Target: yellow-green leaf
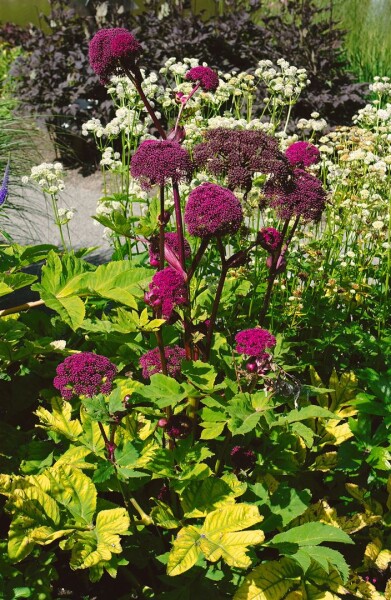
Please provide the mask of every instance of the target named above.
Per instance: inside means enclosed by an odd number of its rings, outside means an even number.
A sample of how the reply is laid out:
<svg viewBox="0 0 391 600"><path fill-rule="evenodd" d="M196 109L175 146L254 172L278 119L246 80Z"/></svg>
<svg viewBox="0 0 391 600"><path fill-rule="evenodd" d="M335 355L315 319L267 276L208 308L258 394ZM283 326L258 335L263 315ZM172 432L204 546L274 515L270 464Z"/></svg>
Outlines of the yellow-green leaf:
<svg viewBox="0 0 391 600"><path fill-rule="evenodd" d="M176 538L169 556L167 566L167 573L171 576L176 576L190 569L197 561L201 554L199 543L201 533L199 529L193 526L188 526L181 529Z"/></svg>
<svg viewBox="0 0 391 600"><path fill-rule="evenodd" d="M254 525L262 521L263 517L259 513L257 506L243 503L233 505L229 505L209 513L206 518L202 529L202 533L207 533L210 535L216 535L220 533L227 533L245 529Z"/></svg>
<svg viewBox="0 0 391 600"><path fill-rule="evenodd" d="M40 406L35 413L41 421L41 425L36 426L54 431L59 434L64 436L74 442L79 437L83 430L80 421L71 419L72 408L70 403L62 400L61 398L56 397L51 400L52 412Z"/></svg>
<svg viewBox="0 0 391 600"><path fill-rule="evenodd" d="M295 562L289 559L282 559L279 561L270 561L255 568L245 579L243 583L239 588L234 596L234 600L283 600L288 592L295 588L300 584L301 576L301 569Z"/></svg>
<svg viewBox="0 0 391 600"><path fill-rule="evenodd" d="M48 470L52 481L52 492L58 502L66 507L78 524L91 524L96 509L97 491L90 478L81 471L66 465L61 465Z"/></svg>

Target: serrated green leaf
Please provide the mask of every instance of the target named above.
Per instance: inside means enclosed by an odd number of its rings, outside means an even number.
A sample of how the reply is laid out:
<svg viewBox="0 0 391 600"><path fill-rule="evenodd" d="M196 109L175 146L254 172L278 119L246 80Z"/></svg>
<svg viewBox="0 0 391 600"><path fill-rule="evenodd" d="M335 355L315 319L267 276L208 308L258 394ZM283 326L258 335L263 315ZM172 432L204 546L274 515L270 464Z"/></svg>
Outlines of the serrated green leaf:
<svg viewBox="0 0 391 600"><path fill-rule="evenodd" d="M335 419L336 415L330 411L326 409L316 405L312 405L299 409L295 409L291 411L287 414L281 417L276 423L279 424L285 422L292 423L302 421L307 419L316 418Z"/></svg>
<svg viewBox="0 0 391 600"><path fill-rule="evenodd" d="M159 500L155 500L157 506L152 509L151 514L154 524L165 529L175 529L180 527L181 523L174 515L170 506Z"/></svg>
<svg viewBox="0 0 391 600"><path fill-rule="evenodd" d="M275 535L269 543L272 545L277 546L280 544L289 543L296 544L301 547L306 546L314 546L326 542L337 542L349 544L353 543L352 539L343 530L321 522L311 522L291 528L289 531Z"/></svg>
<svg viewBox="0 0 391 600"><path fill-rule="evenodd" d="M151 384L138 388L136 394L155 403L160 408L164 408L168 406L174 407L177 403L183 400L187 395L187 391L174 379L162 374L155 374L151 376Z"/></svg>
<svg viewBox="0 0 391 600"><path fill-rule="evenodd" d="M291 429L293 433L301 437L308 448L312 448L314 440L314 434L313 430L308 427L301 422L297 422L292 424L292 428Z"/></svg>
<svg viewBox="0 0 391 600"><path fill-rule="evenodd" d="M217 374L213 366L201 361L182 361L182 373L194 386L203 391L208 392L213 391Z"/></svg>

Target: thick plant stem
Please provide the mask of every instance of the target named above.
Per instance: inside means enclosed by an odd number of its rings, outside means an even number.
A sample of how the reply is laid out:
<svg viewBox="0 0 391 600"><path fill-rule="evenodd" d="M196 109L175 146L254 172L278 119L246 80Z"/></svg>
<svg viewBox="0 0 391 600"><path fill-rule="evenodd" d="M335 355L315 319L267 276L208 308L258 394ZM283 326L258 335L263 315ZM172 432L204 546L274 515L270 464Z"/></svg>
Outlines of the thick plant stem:
<svg viewBox="0 0 391 600"><path fill-rule="evenodd" d="M164 254L165 232L164 209L164 186L160 186L160 205L159 228L159 270L162 270L164 267Z"/></svg>
<svg viewBox="0 0 391 600"><path fill-rule="evenodd" d="M156 115L153 109L142 88L142 76L140 70L136 66L134 75L129 69L122 65L124 71L134 85L157 130L162 138L162 139L166 139L166 133L164 130L160 121Z"/></svg>
<svg viewBox="0 0 391 600"><path fill-rule="evenodd" d="M178 235L179 249L179 257L182 269L186 273L185 260L185 256L184 235L183 226L180 197L178 183L173 182L173 193L175 213L177 234Z"/></svg>
<svg viewBox="0 0 391 600"><path fill-rule="evenodd" d="M155 332L156 337L158 345L160 356L162 368L162 373L167 376L168 375L166 358L164 350L164 344L161 331L159 328L159 330Z"/></svg>
<svg viewBox="0 0 391 600"><path fill-rule="evenodd" d="M281 256L281 251L287 231L289 223L289 219L286 219L283 227L282 234L282 238L280 243L273 256L273 261L271 265L267 282L267 287L261 310L259 314L259 325L262 325L266 315L271 299L274 282L277 275L277 266L278 260ZM283 254L286 252L287 246L285 246L285 250Z"/></svg>
<svg viewBox="0 0 391 600"><path fill-rule="evenodd" d="M188 283L189 283L192 277L200 262L202 257L204 254L209 242L209 238L203 238L195 256L190 267L187 275L187 279Z"/></svg>
<svg viewBox="0 0 391 600"><path fill-rule="evenodd" d="M206 361L209 359L210 351L211 347L214 328L215 326L218 309L227 273L228 273L228 266L225 257L225 251L222 243L220 238L218 238L217 241L222 263L222 268L218 284L210 318L210 322L209 324L205 342L205 346L204 357Z"/></svg>
<svg viewBox="0 0 391 600"><path fill-rule="evenodd" d="M10 314L14 314L37 306L41 306L45 304L43 300L38 300L36 301L28 302L17 306L1 310L0 311L0 317L6 316Z"/></svg>

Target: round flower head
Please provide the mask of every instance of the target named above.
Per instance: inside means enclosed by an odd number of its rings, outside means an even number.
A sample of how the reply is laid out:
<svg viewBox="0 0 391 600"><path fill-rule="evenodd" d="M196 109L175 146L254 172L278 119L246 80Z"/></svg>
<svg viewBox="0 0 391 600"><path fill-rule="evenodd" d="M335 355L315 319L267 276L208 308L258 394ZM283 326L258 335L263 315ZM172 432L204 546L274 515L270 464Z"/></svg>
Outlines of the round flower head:
<svg viewBox="0 0 391 600"><path fill-rule="evenodd" d="M199 83L200 87L206 92L215 92L219 84L219 80L218 75L214 70L208 67L200 66L191 68L186 74L185 77L186 79L195 83Z"/></svg>
<svg viewBox="0 0 391 600"><path fill-rule="evenodd" d="M179 346L175 345L170 347L168 346L164 347L164 352L166 360L168 376L169 375L174 378L180 375L181 369L181 361L186 358L186 351ZM149 351L142 356L139 361L142 368L142 376L146 379L150 378L153 374L162 373L162 367L159 347Z"/></svg>
<svg viewBox="0 0 391 600"><path fill-rule="evenodd" d="M272 227L267 227L261 229L258 233L257 239L257 243L264 249L272 253L280 247L283 238L281 232Z"/></svg>
<svg viewBox="0 0 391 600"><path fill-rule="evenodd" d="M165 140L145 140L140 145L131 160L131 175L140 180L142 187L147 188L157 184L162 186L171 180L175 183L185 179L189 179L193 169L190 157L188 153L178 142Z"/></svg>
<svg viewBox="0 0 391 600"><path fill-rule="evenodd" d="M117 372L116 366L106 357L89 352L81 352L67 357L62 363L57 366L56 372L57 374L53 381L54 387L60 391L63 398L69 400L74 396L84 396L91 397L99 393L108 394L112 391L112 382Z"/></svg>
<svg viewBox="0 0 391 600"><path fill-rule="evenodd" d="M256 457L253 451L247 448L240 446L235 446L232 450L230 454L231 458L231 462L236 471L244 471L253 470L256 464Z"/></svg>
<svg viewBox="0 0 391 600"><path fill-rule="evenodd" d="M216 184L208 183L204 183L191 191L185 210L185 221L190 235L205 238L211 236L218 236L237 232L243 220L243 213L241 205L239 201L231 191Z"/></svg>
<svg viewBox="0 0 391 600"><path fill-rule="evenodd" d="M204 168L213 175L218 177L223 175L227 177L228 187L233 190L238 188L243 189L247 192L251 190L253 177L257 173L272 174L275 179L279 181L289 177L291 170L287 158L280 152L277 140L261 131L247 130L235 130L223 128L209 129L204 135L205 141L197 145L194 149L194 160L197 165Z"/></svg>
<svg viewBox="0 0 391 600"><path fill-rule="evenodd" d="M193 422L186 414L182 413L183 414L173 415L168 419L165 429L166 433L170 437L174 439L183 439L189 436L192 430Z"/></svg>
<svg viewBox="0 0 391 600"><path fill-rule="evenodd" d="M267 330L259 328L254 328L241 331L235 337L235 341L237 342L236 351L240 354L257 357L264 354L266 348L270 348L276 345L276 338Z"/></svg>
<svg viewBox="0 0 391 600"><path fill-rule="evenodd" d="M166 247L167 247L179 257L179 247L178 234L174 232L167 232L164 236L164 243ZM150 243L149 248L150 265L154 267L159 267L159 240L157 237L152 239ZM185 238L184 242L185 254L185 258L189 258L191 255L191 249L188 241Z"/></svg>
<svg viewBox="0 0 391 600"><path fill-rule="evenodd" d="M187 303L187 292L184 277L172 267L168 267L156 273L155 274L149 287L149 292L146 299L152 306L161 307L163 318L170 319L173 311L176 307Z"/></svg>
<svg viewBox="0 0 391 600"><path fill-rule="evenodd" d="M306 171L297 168L294 172L294 176L285 189L276 182L272 180L268 181L265 186L265 193L266 197L270 198L270 205L275 209L280 219L288 219L294 216L300 216L307 221L319 221L322 213L325 207L326 199L326 194L323 188L322 183L319 179Z"/></svg>
<svg viewBox="0 0 391 600"><path fill-rule="evenodd" d="M317 147L310 143L302 141L298 141L289 146L285 152L285 156L286 156L291 165L296 166L302 168L310 166L319 162L320 158L320 153Z"/></svg>
<svg viewBox="0 0 391 600"><path fill-rule="evenodd" d="M124 28L112 28L108 29L102 29L97 32L90 42L89 47L89 58L91 67L98 76L103 84L108 82L111 76L117 74L124 74L124 69L132 70L141 52L142 48L140 44L128 30Z"/></svg>

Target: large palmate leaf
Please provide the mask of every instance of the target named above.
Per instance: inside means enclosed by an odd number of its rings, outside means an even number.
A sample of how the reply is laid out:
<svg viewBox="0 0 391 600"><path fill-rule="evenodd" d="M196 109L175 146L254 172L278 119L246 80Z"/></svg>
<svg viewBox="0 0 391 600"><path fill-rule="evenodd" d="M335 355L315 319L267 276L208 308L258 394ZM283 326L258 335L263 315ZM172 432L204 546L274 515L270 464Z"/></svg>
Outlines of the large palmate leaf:
<svg viewBox="0 0 391 600"><path fill-rule="evenodd" d="M167 573L172 576L181 574L191 568L202 554L211 562L215 562L221 558L231 566L241 568L247 568L252 563L246 553L250 545L262 543L264 539L263 531L258 530L242 531L258 523L262 520L257 507L245 503L225 506L208 514L202 527L189 526L180 530L174 542L167 564Z"/></svg>
<svg viewBox="0 0 391 600"><path fill-rule="evenodd" d="M122 550L120 542L120 534L125 534L128 530L130 522L127 511L123 508L117 508L100 511L97 516L95 527L90 531L77 533L61 547L68 549L72 548L72 554L70 564L73 569L86 569L98 564L102 561L110 561L112 554L120 554Z"/></svg>
<svg viewBox="0 0 391 600"><path fill-rule="evenodd" d="M30 285L37 280L37 276L35 275L24 273L16 273L12 274L4 273L0 273L0 296L2 296L24 287Z"/></svg>
<svg viewBox="0 0 391 600"><path fill-rule="evenodd" d="M181 500L185 518L206 516L210 512L226 504L235 504L234 492L227 483L220 479L211 477L202 481L195 481L188 484L184 489Z"/></svg>

